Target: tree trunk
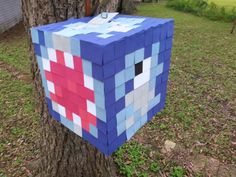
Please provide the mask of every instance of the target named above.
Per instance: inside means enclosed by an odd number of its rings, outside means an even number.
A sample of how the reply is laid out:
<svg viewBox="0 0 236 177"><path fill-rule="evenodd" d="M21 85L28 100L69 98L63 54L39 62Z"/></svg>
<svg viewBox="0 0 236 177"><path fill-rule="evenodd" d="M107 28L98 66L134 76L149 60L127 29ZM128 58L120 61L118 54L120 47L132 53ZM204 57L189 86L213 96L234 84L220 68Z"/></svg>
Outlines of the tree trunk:
<svg viewBox="0 0 236 177"><path fill-rule="evenodd" d="M31 63L31 69L35 87L35 94L39 113L40 111L41 135L41 141L40 146L42 157L40 169L40 176L45 177L94 177L98 176L105 177L116 177L116 170L111 157L106 157L96 149L72 132L51 118L48 112L39 71L31 42L30 32L29 29L33 26L41 25L61 21L73 17L78 18L84 16L85 12L84 9L85 1L79 0L22 0L22 8L24 24L28 32L29 40L30 59ZM98 4L95 14L102 10L115 11L119 5L119 0L112 0L103 4ZM92 0L92 5L99 1Z"/></svg>
<svg viewBox="0 0 236 177"><path fill-rule="evenodd" d="M137 10L136 8L133 0L121 0L120 3L120 5L119 12L125 14L132 14Z"/></svg>

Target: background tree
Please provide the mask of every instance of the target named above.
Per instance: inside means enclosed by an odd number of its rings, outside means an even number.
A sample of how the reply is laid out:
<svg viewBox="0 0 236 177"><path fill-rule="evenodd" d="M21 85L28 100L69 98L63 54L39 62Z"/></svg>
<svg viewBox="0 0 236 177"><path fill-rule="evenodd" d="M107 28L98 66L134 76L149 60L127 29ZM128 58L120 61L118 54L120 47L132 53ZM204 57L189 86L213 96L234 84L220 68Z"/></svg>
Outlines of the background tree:
<svg viewBox="0 0 236 177"><path fill-rule="evenodd" d="M134 5L134 0L120 0L120 4L118 10L120 13L129 14L131 14L135 12L136 10L135 3Z"/></svg>
<svg viewBox="0 0 236 177"><path fill-rule="evenodd" d="M41 130L41 135L40 148L42 157L40 161L39 175L43 177L75 177L73 176L94 177L98 176L105 177L116 177L116 170L112 158L106 157L96 149L72 132L51 118L48 112L44 96L41 79L38 68L31 41L30 32L31 27L65 20L72 17L79 18L85 15L85 1L81 0L22 0L22 8L24 25L28 33L32 77L35 85L35 94L38 110L40 114ZM120 7L120 0L91 0L91 4L93 15L105 10L110 11L123 10Z"/></svg>

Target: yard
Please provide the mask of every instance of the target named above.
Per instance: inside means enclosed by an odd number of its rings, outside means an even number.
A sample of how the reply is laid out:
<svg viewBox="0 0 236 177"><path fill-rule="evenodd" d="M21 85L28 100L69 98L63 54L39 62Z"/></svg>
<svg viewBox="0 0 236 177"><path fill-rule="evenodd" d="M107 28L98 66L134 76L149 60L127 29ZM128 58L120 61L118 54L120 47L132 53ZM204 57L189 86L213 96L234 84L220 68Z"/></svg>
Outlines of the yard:
<svg viewBox="0 0 236 177"><path fill-rule="evenodd" d="M168 89L168 96L165 109L135 135L130 142L126 144L113 155L122 176L173 176L180 177L185 175L190 176L206 176L210 174L214 176L221 176L229 174L236 176L236 68L236 35L229 34L231 27L230 23L210 21L204 18L166 8L164 4L140 4L138 10L137 15L169 18L175 18L175 33L171 67ZM38 159L39 150L37 145L39 133L39 123L33 96L33 85L31 84L30 65L28 57L27 40L21 24L0 36L0 177L13 176L34 176L33 162ZM174 150L170 152L163 150L165 140L176 143Z"/></svg>
<svg viewBox="0 0 236 177"><path fill-rule="evenodd" d="M221 6L223 6L229 9L230 9L233 7L231 6L236 7L236 1L234 0L208 0L208 2L213 2L218 5Z"/></svg>

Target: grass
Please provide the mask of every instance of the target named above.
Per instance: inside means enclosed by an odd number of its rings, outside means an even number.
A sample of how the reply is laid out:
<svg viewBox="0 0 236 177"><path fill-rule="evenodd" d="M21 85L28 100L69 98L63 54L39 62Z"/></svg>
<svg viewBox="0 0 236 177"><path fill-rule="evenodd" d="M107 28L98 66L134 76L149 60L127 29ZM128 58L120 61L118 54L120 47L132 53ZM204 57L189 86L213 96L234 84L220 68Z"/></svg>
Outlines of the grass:
<svg viewBox="0 0 236 177"><path fill-rule="evenodd" d="M26 115L35 116L34 111L34 103L32 99L33 94L33 90L32 85L25 84L18 80L13 78L12 77L9 73L2 71L0 71L0 79L1 77L0 84L0 93L1 91L0 98L0 105L3 117L9 118L13 117L22 112L23 115Z"/></svg>
<svg viewBox="0 0 236 177"><path fill-rule="evenodd" d="M183 167L177 166L178 167L174 167L171 169L170 176L171 177L183 177L185 173L185 169L184 171Z"/></svg>
<svg viewBox="0 0 236 177"><path fill-rule="evenodd" d="M30 73L29 62L29 58L28 49L27 38L24 36L27 34L23 33L22 35L23 27L23 25L18 25L17 27L1 36L0 39L0 60L3 61L11 66L15 68L23 73ZM3 39L3 40L1 43L1 39Z"/></svg>
<svg viewBox="0 0 236 177"><path fill-rule="evenodd" d="M138 170L137 172L137 169L140 169L145 164L148 159L147 150L143 146L138 144L139 143L129 143L131 144L126 144L114 155L116 156L115 161L119 167L120 169L120 173L125 175L129 177L133 176L134 174L138 176L143 175L144 173L144 171ZM124 162L124 158L126 159Z"/></svg>
<svg viewBox="0 0 236 177"><path fill-rule="evenodd" d="M36 157L38 149L37 148L35 142L38 135L37 131L38 129L38 116L33 109L35 109L33 96L33 92L32 85L27 84L14 78L11 74L0 70L0 134L0 155L0 161L0 165L4 167L4 171L0 172L0 176L25 176L26 171L25 171L23 162Z"/></svg>
<svg viewBox="0 0 236 177"><path fill-rule="evenodd" d="M208 2L212 2L220 6L225 7L228 9L231 9L232 7L236 7L236 1L234 0L208 0Z"/></svg>
<svg viewBox="0 0 236 177"><path fill-rule="evenodd" d="M24 166L24 162L36 157L38 150L35 143L38 135L38 115L34 112L35 108L33 94L33 86L23 80L19 80L13 73L25 73L29 75L29 64L27 48L27 39L25 33L19 35L16 31L12 30L13 37L8 36L8 33L0 42L0 60L12 67L11 72L0 67L0 152L3 156L0 155L0 165L2 169L0 172L0 176L25 176L27 172ZM19 31L23 31L18 28Z"/></svg>
<svg viewBox="0 0 236 177"><path fill-rule="evenodd" d="M138 6L138 15L156 17L171 18L175 18L175 34L166 108L160 113L154 119L138 132L132 140L121 147L114 155L114 159L118 166L120 173L126 176L157 176L161 173L170 176L181 177L190 173L175 156L169 157L160 152L165 140L170 140L175 142L185 151L191 150L195 153L201 153L219 159L221 162L235 164L236 160L233 155L234 149L231 143L234 136L233 132L235 128L236 124L233 118L236 116L236 85L235 81L236 69L236 36L228 34L232 25L228 23L210 21L206 19L189 14L180 12L167 8L162 4L143 4ZM35 146L38 134L37 114L34 111L35 107L33 103L33 89L31 84L26 83L22 80L14 78L10 72L2 70L0 66L0 116L2 116L0 120L0 176L29 176L24 164L27 160L34 159L38 150ZM0 60L20 71L29 74L30 65L28 60L26 34L22 34L21 36L9 37L0 41ZM205 146L194 146L199 142Z"/></svg>

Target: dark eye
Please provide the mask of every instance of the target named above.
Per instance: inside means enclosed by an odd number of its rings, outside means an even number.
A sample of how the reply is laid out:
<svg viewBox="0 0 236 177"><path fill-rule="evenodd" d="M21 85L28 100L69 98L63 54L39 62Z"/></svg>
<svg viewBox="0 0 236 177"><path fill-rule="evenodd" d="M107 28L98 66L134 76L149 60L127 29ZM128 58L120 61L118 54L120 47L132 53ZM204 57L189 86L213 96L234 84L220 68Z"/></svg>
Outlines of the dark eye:
<svg viewBox="0 0 236 177"><path fill-rule="evenodd" d="M140 63L135 64L135 76L136 76L142 73L143 71L143 62L138 62Z"/></svg>

